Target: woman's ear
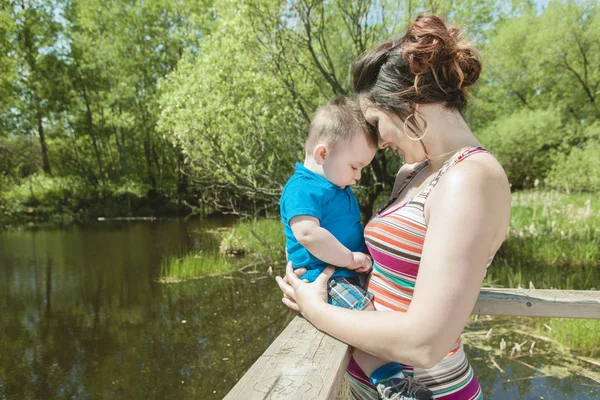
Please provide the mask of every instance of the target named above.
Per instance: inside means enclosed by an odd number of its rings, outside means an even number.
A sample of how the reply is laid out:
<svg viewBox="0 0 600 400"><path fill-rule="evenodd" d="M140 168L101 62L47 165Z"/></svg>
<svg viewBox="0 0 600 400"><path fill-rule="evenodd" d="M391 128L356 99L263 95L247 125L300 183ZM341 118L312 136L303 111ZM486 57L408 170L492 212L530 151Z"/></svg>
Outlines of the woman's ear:
<svg viewBox="0 0 600 400"><path fill-rule="evenodd" d="M323 165L325 161L328 152L327 145L323 144L318 144L313 151L313 157L315 161L318 165Z"/></svg>

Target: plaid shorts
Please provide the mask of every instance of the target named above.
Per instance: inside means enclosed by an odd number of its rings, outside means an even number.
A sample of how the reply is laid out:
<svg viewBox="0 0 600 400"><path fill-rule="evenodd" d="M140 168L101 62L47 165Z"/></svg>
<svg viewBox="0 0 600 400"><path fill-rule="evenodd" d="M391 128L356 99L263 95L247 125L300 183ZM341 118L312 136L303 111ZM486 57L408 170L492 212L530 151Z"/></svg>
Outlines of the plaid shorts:
<svg viewBox="0 0 600 400"><path fill-rule="evenodd" d="M361 310L365 309L371 302L373 298L373 295L365 290L359 277L351 277L347 278L337 277L329 280L328 285L328 302L333 305L348 309Z"/></svg>

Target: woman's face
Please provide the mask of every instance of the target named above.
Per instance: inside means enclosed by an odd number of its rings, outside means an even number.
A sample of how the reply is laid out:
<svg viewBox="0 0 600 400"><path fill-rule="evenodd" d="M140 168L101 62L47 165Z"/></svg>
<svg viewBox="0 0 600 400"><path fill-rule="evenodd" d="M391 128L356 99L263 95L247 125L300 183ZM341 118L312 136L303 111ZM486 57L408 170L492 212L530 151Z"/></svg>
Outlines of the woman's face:
<svg viewBox="0 0 600 400"><path fill-rule="evenodd" d="M410 164L424 161L426 156L419 141L411 140L404 134L404 123L396 113L375 107L368 99L361 98L360 102L364 117L367 122L378 130L378 145L379 149L384 149L389 146L400 155L406 163Z"/></svg>

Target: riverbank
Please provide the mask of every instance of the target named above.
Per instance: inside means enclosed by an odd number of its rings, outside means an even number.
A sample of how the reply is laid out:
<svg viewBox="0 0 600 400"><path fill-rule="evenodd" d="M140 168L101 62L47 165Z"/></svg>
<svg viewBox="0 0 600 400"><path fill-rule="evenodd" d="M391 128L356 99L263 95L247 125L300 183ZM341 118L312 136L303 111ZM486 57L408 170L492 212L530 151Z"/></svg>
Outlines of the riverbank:
<svg viewBox="0 0 600 400"><path fill-rule="evenodd" d="M548 325L544 321L555 327L568 323L569 328L596 325L596 321L561 319L522 318L499 316L472 316L462 336L463 343L483 389L488 391L487 397L491 397L494 377L500 376L502 384L507 387L516 386L519 399L535 383L541 386L546 386L542 393L546 399L561 395L560 383L568 379L579 381L580 386L577 390L571 391L581 395L593 387L597 389L600 382L600 363L597 359L598 355L597 350L591 354L586 352L572 343L555 338L549 327L539 330L535 324ZM585 337L598 343L596 333L587 331L587 334L575 333L572 336ZM540 381L548 381L545 385ZM542 398L536 396L530 398Z"/></svg>
<svg viewBox="0 0 600 400"><path fill-rule="evenodd" d="M98 182L94 185L77 177L50 177L40 173L31 176L18 184L0 180L0 226L16 226L45 224L68 225L74 223L88 223L101 218L140 217L176 217L188 214L191 210L184 202L189 199L185 196L178 196L174 187L163 187L159 189L132 181L119 184L108 182Z"/></svg>

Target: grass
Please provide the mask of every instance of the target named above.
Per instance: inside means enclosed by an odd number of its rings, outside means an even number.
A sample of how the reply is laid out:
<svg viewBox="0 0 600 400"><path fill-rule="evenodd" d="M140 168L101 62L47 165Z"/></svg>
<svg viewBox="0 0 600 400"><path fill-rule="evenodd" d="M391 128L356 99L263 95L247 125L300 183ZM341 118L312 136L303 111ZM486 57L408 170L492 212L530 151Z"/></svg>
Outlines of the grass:
<svg viewBox="0 0 600 400"><path fill-rule="evenodd" d="M581 193L573 194L535 190L514 193L512 197L512 208L510 225L505 242L497 254L494 262L488 271L484 285L489 286L514 287L529 287L531 282L535 288L557 289L598 290L600 285L600 202L595 195Z"/></svg>
<svg viewBox="0 0 600 400"><path fill-rule="evenodd" d="M224 255L238 255L242 254L252 258L256 261L264 261L268 263L274 263L283 262L285 258L284 252L285 242L285 238L283 234L283 226L279 220L269 219L261 219L263 220L243 221L237 223L227 232L223 235L220 246L219 252Z"/></svg>
<svg viewBox="0 0 600 400"><path fill-rule="evenodd" d="M100 217L151 216L176 215L181 211L173 195L173 187L165 187L163 192L153 192L150 186L138 182L126 180L119 182L102 182L99 186L94 186L84 179L76 176L59 177L36 173L17 183L8 180L0 176L0 225L13 225L47 223L66 225L76 222L92 221Z"/></svg>
<svg viewBox="0 0 600 400"><path fill-rule="evenodd" d="M514 262L535 262L547 265L591 266L597 267L600 259L600 201L596 195L579 193L567 195L563 193L534 190L514 193L512 197L512 206L510 226L505 244L499 255Z"/></svg>
<svg viewBox="0 0 600 400"><path fill-rule="evenodd" d="M523 382L540 377L554 377L558 379L577 375L598 382L600 381L600 370L594 366L595 361L589 358L598 356L597 346L592 345L597 338L595 332L587 336L578 333L578 337L587 338L587 343L567 341L557 335L555 327L571 320L554 320L500 316L484 316L480 315L471 317L462 339L473 363L478 366L478 380L489 387L499 379L504 383L510 380L515 384L517 380ZM598 328L598 321L585 321L590 329ZM571 327L566 333L570 334L580 327ZM594 350L590 351L582 350L578 345ZM534 324L540 324L542 330L538 329Z"/></svg>
<svg viewBox="0 0 600 400"><path fill-rule="evenodd" d="M163 260L161 267L161 276L160 281L165 283L178 282L205 276L213 276L232 272L237 269L235 265L231 260L221 256L217 253L200 252L196 254L187 254L180 257L171 256Z"/></svg>
<svg viewBox="0 0 600 400"><path fill-rule="evenodd" d="M538 289L590 290L600 290L600 199L592 194L580 193L567 194L558 192L533 190L513 193L510 225L505 242L488 270L484 285L490 287L534 287ZM522 318L514 322L523 329L534 334L552 339L569 351L581 356L600 357L600 320L559 319L539 318ZM513 323L499 319L498 323L506 325Z"/></svg>
<svg viewBox="0 0 600 400"><path fill-rule="evenodd" d="M483 287L494 287L551 289L574 290L600 290L600 268L593 266L547 265L532 262L530 263L525 260L522 262L516 262L512 259L501 256L497 256L493 263L489 268L485 279L483 283Z"/></svg>
<svg viewBox="0 0 600 400"><path fill-rule="evenodd" d="M539 334L544 335L555 340L576 354L587 357L596 358L600 357L600 320L557 319L553 319L535 318L531 323L533 330Z"/></svg>
<svg viewBox="0 0 600 400"><path fill-rule="evenodd" d="M600 320L585 320L561 318L518 317L504 316L480 316L471 316L465 332L467 337L472 337L472 332L489 333L495 338L493 347L497 347L502 337L504 337L510 349L514 343L522 343L522 340L517 342L508 338L517 333L539 339L537 343L545 342L551 346L545 353L549 353L598 359L600 355ZM541 348L537 347L538 355Z"/></svg>
<svg viewBox="0 0 600 400"><path fill-rule="evenodd" d="M209 276L229 274L242 269L251 273L265 273L268 269L283 263L285 259L284 249L285 245L285 239L283 233L283 229L280 220L264 219L253 221L239 221L230 228L217 230L212 232L220 237L220 243L218 251L185 254L178 257L170 257L164 260L161 269L161 282L177 282ZM249 271L248 267L255 267Z"/></svg>

